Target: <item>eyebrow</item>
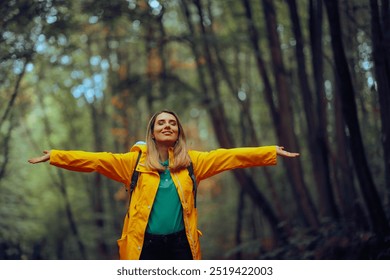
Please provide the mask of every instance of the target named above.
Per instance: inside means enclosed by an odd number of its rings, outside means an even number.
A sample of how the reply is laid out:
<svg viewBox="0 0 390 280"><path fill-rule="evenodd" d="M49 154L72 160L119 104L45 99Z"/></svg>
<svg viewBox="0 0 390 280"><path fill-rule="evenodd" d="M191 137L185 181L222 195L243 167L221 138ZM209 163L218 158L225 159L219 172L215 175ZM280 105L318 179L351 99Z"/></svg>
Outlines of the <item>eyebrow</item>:
<svg viewBox="0 0 390 280"><path fill-rule="evenodd" d="M156 122L165 122L165 121L177 123L177 120L175 119L157 119Z"/></svg>

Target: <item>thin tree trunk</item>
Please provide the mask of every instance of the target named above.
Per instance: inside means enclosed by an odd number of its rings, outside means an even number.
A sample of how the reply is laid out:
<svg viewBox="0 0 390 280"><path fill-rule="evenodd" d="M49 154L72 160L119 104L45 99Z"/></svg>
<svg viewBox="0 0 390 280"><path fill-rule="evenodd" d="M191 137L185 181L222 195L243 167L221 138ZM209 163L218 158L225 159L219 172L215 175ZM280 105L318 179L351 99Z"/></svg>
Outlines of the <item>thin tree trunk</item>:
<svg viewBox="0 0 390 280"><path fill-rule="evenodd" d="M263 82L264 90L265 97L271 114L272 119L276 126L279 122L279 114L278 109L273 96L273 91L270 79L266 68L265 63L261 55L261 50L259 44L259 36L258 31L255 26L254 19L252 13L251 5L249 0L242 0L243 5L245 9L245 15L247 20L248 28L248 32L254 53L256 61L257 68L259 72Z"/></svg>
<svg viewBox="0 0 390 280"><path fill-rule="evenodd" d="M104 232L105 232L104 207L103 186L102 179L102 175L96 172L93 175L93 179L91 187L92 191L91 193L92 204L94 215L94 222L96 227L97 237L96 244L98 253L101 258L106 259L109 254L107 245L105 241L105 237ZM86 100L85 104L89 104L91 121L92 123L92 130L94 146L94 151L103 151L103 137L102 135L103 127L102 123L104 123L105 116L104 115L104 106L101 106L102 109L97 108L103 100L101 101L94 98L93 102L89 102ZM91 45L88 43L88 49L89 57L92 57ZM93 71L91 68L90 70L91 74ZM94 89L96 87L93 83Z"/></svg>
<svg viewBox="0 0 390 280"><path fill-rule="evenodd" d="M318 95L319 98L315 99L309 85L304 53L304 40L301 28L296 2L295 0L288 0L287 3L288 4L296 43L296 55L298 70L298 74L306 118L307 130L307 141L314 173L313 177L317 187L319 196L319 202L320 216L325 217L338 218L338 212L335 203L331 184L326 136L326 126L320 126L320 119L324 121L324 113L322 101L322 96ZM322 66L322 56L318 55L319 60L317 65L315 59L313 71L317 71L317 79L322 80L322 69L315 70L316 66ZM315 47L319 47L319 54L321 54L322 48L321 41L322 37L314 38L317 43ZM319 27L317 30L321 30L321 22L318 22ZM317 33L314 35L321 36L321 33ZM324 93L321 89L319 94Z"/></svg>
<svg viewBox="0 0 390 280"><path fill-rule="evenodd" d="M241 121L241 129L242 127L241 135L244 136L242 140L243 145L248 146L261 146L261 143L256 135L255 124L251 115L251 101L249 95L243 100L239 99L238 94L239 87L235 85L228 70L228 68L225 62L221 56L221 51L218 44L218 40L215 39L215 35L211 27L209 33L213 40L209 40L210 43L213 50L213 55L215 56L218 66L221 71L222 76L227 84L231 94L236 100L238 105L239 105L240 111L239 113ZM266 183L271 192L274 204L278 214L279 218L282 218L284 222L287 222L287 218L283 210L280 206L280 202L278 197L275 191L275 183L272 178L271 174L267 168L262 168L262 172L267 183ZM239 74L239 69L237 69L237 76L235 80L240 81L242 75ZM250 76L248 72L248 75L243 76Z"/></svg>
<svg viewBox="0 0 390 280"><path fill-rule="evenodd" d="M102 175L98 173L93 174L92 189L92 205L94 213L95 224L97 233L97 247L100 257L107 258L109 254L107 245L105 241L104 230L105 232L104 207L103 186L102 179ZM103 142L101 133L102 129L101 125L101 121L95 104L90 104L91 115L92 121L92 127L94 138L94 151L103 151Z"/></svg>
<svg viewBox="0 0 390 280"><path fill-rule="evenodd" d="M390 110L389 112L390 104L390 38L389 32L390 28L390 10L388 1L384 1L382 11L379 10L378 4L378 0L370 0L372 36L374 65L377 83L377 88L379 100L382 129L382 143L384 154L384 162L386 181L386 187L388 195L388 201L390 201ZM382 12L382 16L381 18L380 12Z"/></svg>
<svg viewBox="0 0 390 280"><path fill-rule="evenodd" d="M255 55L257 67L259 71L261 77L263 81L265 97L270 110L271 116L276 128L279 139L284 145L289 143L283 141L281 138L281 130L280 125L281 121L279 109L275 102L272 88L270 80L268 76L264 61L261 56L261 51L259 45L259 37L258 32L254 24L254 20L252 15L252 11L249 0L242 0L245 10L245 14L247 19L248 27L248 31L249 35ZM310 217L314 217L312 210L308 211L306 205L308 200L306 191L302 191L300 195L299 192L292 181L289 167L287 165L287 171L289 175L290 181L293 187L293 193L296 199L298 210L303 221L305 225L313 225L317 224L316 219ZM290 149L295 147L289 147Z"/></svg>
<svg viewBox="0 0 390 280"><path fill-rule="evenodd" d="M289 149L299 151L299 145L294 130L294 117L290 102L291 96L288 84L283 61L279 37L277 31L276 12L272 1L268 0L263 0L264 16L267 32L268 40L271 52L272 64L273 71L277 92L279 115L278 121L276 122L276 128L279 141ZM294 161L285 160L284 162L287 168L287 173L294 191L295 199L297 200L301 214L306 224L316 229L319 223L316 212L316 209L311 199L304 181L302 165L300 160Z"/></svg>
<svg viewBox="0 0 390 280"><path fill-rule="evenodd" d="M206 38L206 32L203 23L203 15L201 5L199 0L194 0L194 3L197 8L200 19L200 26L202 34L201 36L204 53L207 62L205 70L200 63L201 55L195 44L191 44L195 59L199 63L197 69L203 94L204 103L209 109L211 120L218 140L221 146L228 148L234 146L233 138L226 125L226 117L219 95L219 91L217 79L215 72L212 66L214 60L211 55L209 47ZM255 183L252 177L245 173L245 170L239 169L233 171L234 176L246 193L248 193L255 205L261 209L268 220L277 240L282 241L284 238L283 230L278 227L279 223L279 219L275 215L271 206L262 194L258 191ZM190 19L190 13L186 1L182 1L182 5L191 34L195 34L194 28ZM207 73L210 78L212 86L213 98L210 94L206 82L206 69Z"/></svg>
<svg viewBox="0 0 390 280"><path fill-rule="evenodd" d="M341 102L342 110L348 131L350 148L361 190L369 212L374 232L380 237L390 234L390 229L379 195L377 191L369 168L361 135L358 118L357 110L355 100L355 94L342 41L341 26L338 7L338 1L334 0L325 1L330 29L332 47L334 59L336 63L336 72L338 85L341 95Z"/></svg>
<svg viewBox="0 0 390 280"><path fill-rule="evenodd" d="M335 94L334 100L335 116L335 140L336 144L335 151L335 155L332 160L335 174L335 189L338 190L338 195L344 219L348 223L363 229L368 222L365 216L358 215L358 213L364 213L364 211L359 203L358 198L358 194L356 193L354 179L355 177L353 169L353 164L348 153L349 145L347 137L345 133L345 123L341 107L340 94Z"/></svg>

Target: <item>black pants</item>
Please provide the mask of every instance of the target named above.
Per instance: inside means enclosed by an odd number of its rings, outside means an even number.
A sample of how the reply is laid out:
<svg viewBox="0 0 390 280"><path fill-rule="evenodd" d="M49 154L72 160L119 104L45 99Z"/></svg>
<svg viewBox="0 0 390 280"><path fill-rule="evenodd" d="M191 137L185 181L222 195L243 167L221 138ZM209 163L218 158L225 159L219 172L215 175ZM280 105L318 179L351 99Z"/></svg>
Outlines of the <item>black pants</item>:
<svg viewBox="0 0 390 280"><path fill-rule="evenodd" d="M184 230L177 233L170 234L166 235L156 235L145 233L144 242L140 258L142 260L191 260L193 259L191 251L188 242L185 231Z"/></svg>

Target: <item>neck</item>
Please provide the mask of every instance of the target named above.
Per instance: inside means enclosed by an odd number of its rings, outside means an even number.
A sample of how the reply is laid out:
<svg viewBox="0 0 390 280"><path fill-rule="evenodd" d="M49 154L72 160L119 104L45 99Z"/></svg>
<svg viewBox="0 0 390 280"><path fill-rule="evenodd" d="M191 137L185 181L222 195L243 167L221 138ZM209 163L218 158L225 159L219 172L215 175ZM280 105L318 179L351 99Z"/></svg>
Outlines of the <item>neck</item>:
<svg viewBox="0 0 390 280"><path fill-rule="evenodd" d="M160 161L164 162L165 161L169 158L169 155L168 151L169 147L161 145L159 145L158 147L157 145L158 154L159 152L159 157Z"/></svg>

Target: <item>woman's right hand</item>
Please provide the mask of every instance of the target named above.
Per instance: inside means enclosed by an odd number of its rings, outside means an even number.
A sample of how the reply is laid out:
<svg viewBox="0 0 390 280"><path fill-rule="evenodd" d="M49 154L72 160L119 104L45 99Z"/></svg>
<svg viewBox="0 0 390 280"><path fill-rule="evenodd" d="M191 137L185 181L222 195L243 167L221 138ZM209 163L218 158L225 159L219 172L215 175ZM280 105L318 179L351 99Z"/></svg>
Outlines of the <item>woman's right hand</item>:
<svg viewBox="0 0 390 280"><path fill-rule="evenodd" d="M50 151L46 150L43 151L44 155L43 156L32 158L28 160L28 162L34 164L48 161L50 158Z"/></svg>

